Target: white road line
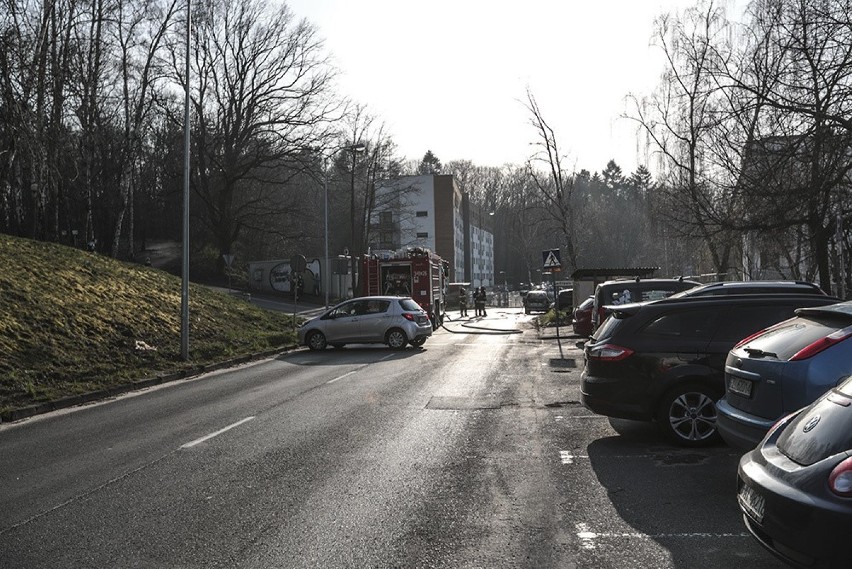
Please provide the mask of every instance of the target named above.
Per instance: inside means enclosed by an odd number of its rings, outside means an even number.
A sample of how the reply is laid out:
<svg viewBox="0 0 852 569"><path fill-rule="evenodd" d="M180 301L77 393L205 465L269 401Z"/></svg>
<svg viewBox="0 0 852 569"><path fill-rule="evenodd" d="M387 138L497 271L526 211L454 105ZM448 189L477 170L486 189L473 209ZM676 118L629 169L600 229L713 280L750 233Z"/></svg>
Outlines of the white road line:
<svg viewBox="0 0 852 569"><path fill-rule="evenodd" d="M568 451L560 451L560 458L563 464L574 464L574 459L587 459L590 458L586 455L575 455Z"/></svg>
<svg viewBox="0 0 852 569"><path fill-rule="evenodd" d="M373 364L365 364L365 365L330 380L325 383L330 384L342 379L359 371ZM375 363L381 362L386 360L396 355L392 353L382 358Z"/></svg>
<svg viewBox="0 0 852 569"><path fill-rule="evenodd" d="M236 427L254 419L254 416L250 416L224 428L200 438L185 444L179 447L183 449L190 448L226 432Z"/></svg>
<svg viewBox="0 0 852 569"><path fill-rule="evenodd" d="M584 523L576 523L577 536L581 541L583 549L596 549L596 540L607 539L624 539L622 538L649 540L670 539L696 539L745 538L749 538L750 534L746 532L736 533L707 533L703 532L687 533L673 533L645 534L637 532L604 532L600 533L590 531L589 526Z"/></svg>
<svg viewBox="0 0 852 569"><path fill-rule="evenodd" d="M600 457L601 459L612 460L637 459L643 459L658 460L660 456L659 454L626 454L622 455L609 455ZM570 451L559 451L560 459L563 464L575 464L575 459L589 459L589 455L574 454ZM738 453L723 453L725 454L713 455L706 457L711 458L714 456L721 456L738 457L742 455ZM670 453L675 457L679 453ZM680 465L671 465L675 467Z"/></svg>
<svg viewBox="0 0 852 569"><path fill-rule="evenodd" d="M328 381L327 384L329 384L333 383L350 375L354 374L355 372L359 370L353 370L335 378Z"/></svg>

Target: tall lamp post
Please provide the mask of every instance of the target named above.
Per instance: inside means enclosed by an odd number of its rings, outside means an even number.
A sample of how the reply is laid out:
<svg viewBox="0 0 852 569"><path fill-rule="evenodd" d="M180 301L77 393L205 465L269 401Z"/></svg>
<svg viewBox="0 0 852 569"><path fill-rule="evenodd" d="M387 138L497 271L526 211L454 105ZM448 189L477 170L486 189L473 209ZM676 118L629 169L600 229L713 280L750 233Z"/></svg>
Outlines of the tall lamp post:
<svg viewBox="0 0 852 569"><path fill-rule="evenodd" d="M329 212L328 197L328 157L323 156L323 161L324 217L324 247L325 263L324 270L326 275L323 279L324 283L325 299L325 307L329 308L329 294L331 283L331 274L329 252L329 229L328 216ZM344 147L338 150L346 150L353 153L353 165L351 181L351 213L353 244L354 246L354 204L355 198L354 185L355 153L364 151L366 147L362 142ZM353 264L353 279L354 277L354 262ZM334 151L332 156L338 152Z"/></svg>
<svg viewBox="0 0 852 569"><path fill-rule="evenodd" d="M364 143L358 143L345 147L352 155L351 185L350 190L351 204L350 202L351 245L350 250L353 296L355 296L356 255L357 251L355 246L356 242L355 215L355 170L357 162L357 153L362 152L366 149Z"/></svg>
<svg viewBox="0 0 852 569"><path fill-rule="evenodd" d="M329 247L328 224L328 174L327 159L323 156L323 177L324 199L324 250L325 262L323 270L323 282L325 305L326 310L329 306L329 292L331 280L331 274L329 264Z"/></svg>

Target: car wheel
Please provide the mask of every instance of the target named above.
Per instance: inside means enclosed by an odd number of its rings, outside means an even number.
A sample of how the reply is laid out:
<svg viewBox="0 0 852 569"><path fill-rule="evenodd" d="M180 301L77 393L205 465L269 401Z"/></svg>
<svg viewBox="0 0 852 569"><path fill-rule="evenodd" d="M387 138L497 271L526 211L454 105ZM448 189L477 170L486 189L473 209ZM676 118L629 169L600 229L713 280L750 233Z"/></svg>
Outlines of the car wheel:
<svg viewBox="0 0 852 569"><path fill-rule="evenodd" d="M331 346L336 349L340 349L344 347L346 345L343 343L335 343L331 344Z"/></svg>
<svg viewBox="0 0 852 569"><path fill-rule="evenodd" d="M525 308L525 314L530 314L530 310L527 308Z"/></svg>
<svg viewBox="0 0 852 569"><path fill-rule="evenodd" d="M681 446L694 447L704 446L716 443L721 440L717 430L717 415L716 402L723 396L719 391L698 383L690 383L675 387L666 394L662 399L658 409L657 421L664 434L675 443Z"/></svg>
<svg viewBox="0 0 852 569"><path fill-rule="evenodd" d="M310 350L322 350L326 348L327 344L326 338L323 333L318 331L313 331L315 332L311 332L307 339L307 344Z"/></svg>
<svg viewBox="0 0 852 569"><path fill-rule="evenodd" d="M409 342L412 346L417 347L419 347L425 344L426 338L419 338L412 340Z"/></svg>
<svg viewBox="0 0 852 569"><path fill-rule="evenodd" d="M407 338L404 332L400 329L396 328L397 329L391 329L387 334L386 338L386 342L390 348L397 350L404 348L407 342Z"/></svg>

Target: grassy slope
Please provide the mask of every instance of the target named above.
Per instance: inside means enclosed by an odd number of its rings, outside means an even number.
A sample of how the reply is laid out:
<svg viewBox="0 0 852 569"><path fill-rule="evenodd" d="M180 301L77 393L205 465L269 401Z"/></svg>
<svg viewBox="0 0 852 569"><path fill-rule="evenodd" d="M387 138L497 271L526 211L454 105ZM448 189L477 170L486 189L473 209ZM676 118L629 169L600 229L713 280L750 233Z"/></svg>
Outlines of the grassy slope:
<svg viewBox="0 0 852 569"><path fill-rule="evenodd" d="M190 362L180 359L180 331L181 279L156 269L116 261L104 256L53 244L0 235L0 258L5 262L0 277L0 412L66 396L101 389L166 372L175 371L294 343L292 316L260 310L247 302L190 284Z"/></svg>

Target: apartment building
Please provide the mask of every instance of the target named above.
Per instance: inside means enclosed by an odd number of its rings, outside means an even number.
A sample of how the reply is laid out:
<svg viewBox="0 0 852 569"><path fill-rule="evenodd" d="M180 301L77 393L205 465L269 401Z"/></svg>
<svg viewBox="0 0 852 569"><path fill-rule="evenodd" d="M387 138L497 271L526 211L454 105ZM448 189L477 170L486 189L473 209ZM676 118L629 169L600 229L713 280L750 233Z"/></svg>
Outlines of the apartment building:
<svg viewBox="0 0 852 569"><path fill-rule="evenodd" d="M372 250L394 250L407 247L427 247L450 263L450 281L467 282L474 286L494 286L494 236L489 213L477 204L472 203L467 194L460 190L452 175L429 174L431 175L408 176L379 182L376 189L376 201L370 229L370 245Z"/></svg>

